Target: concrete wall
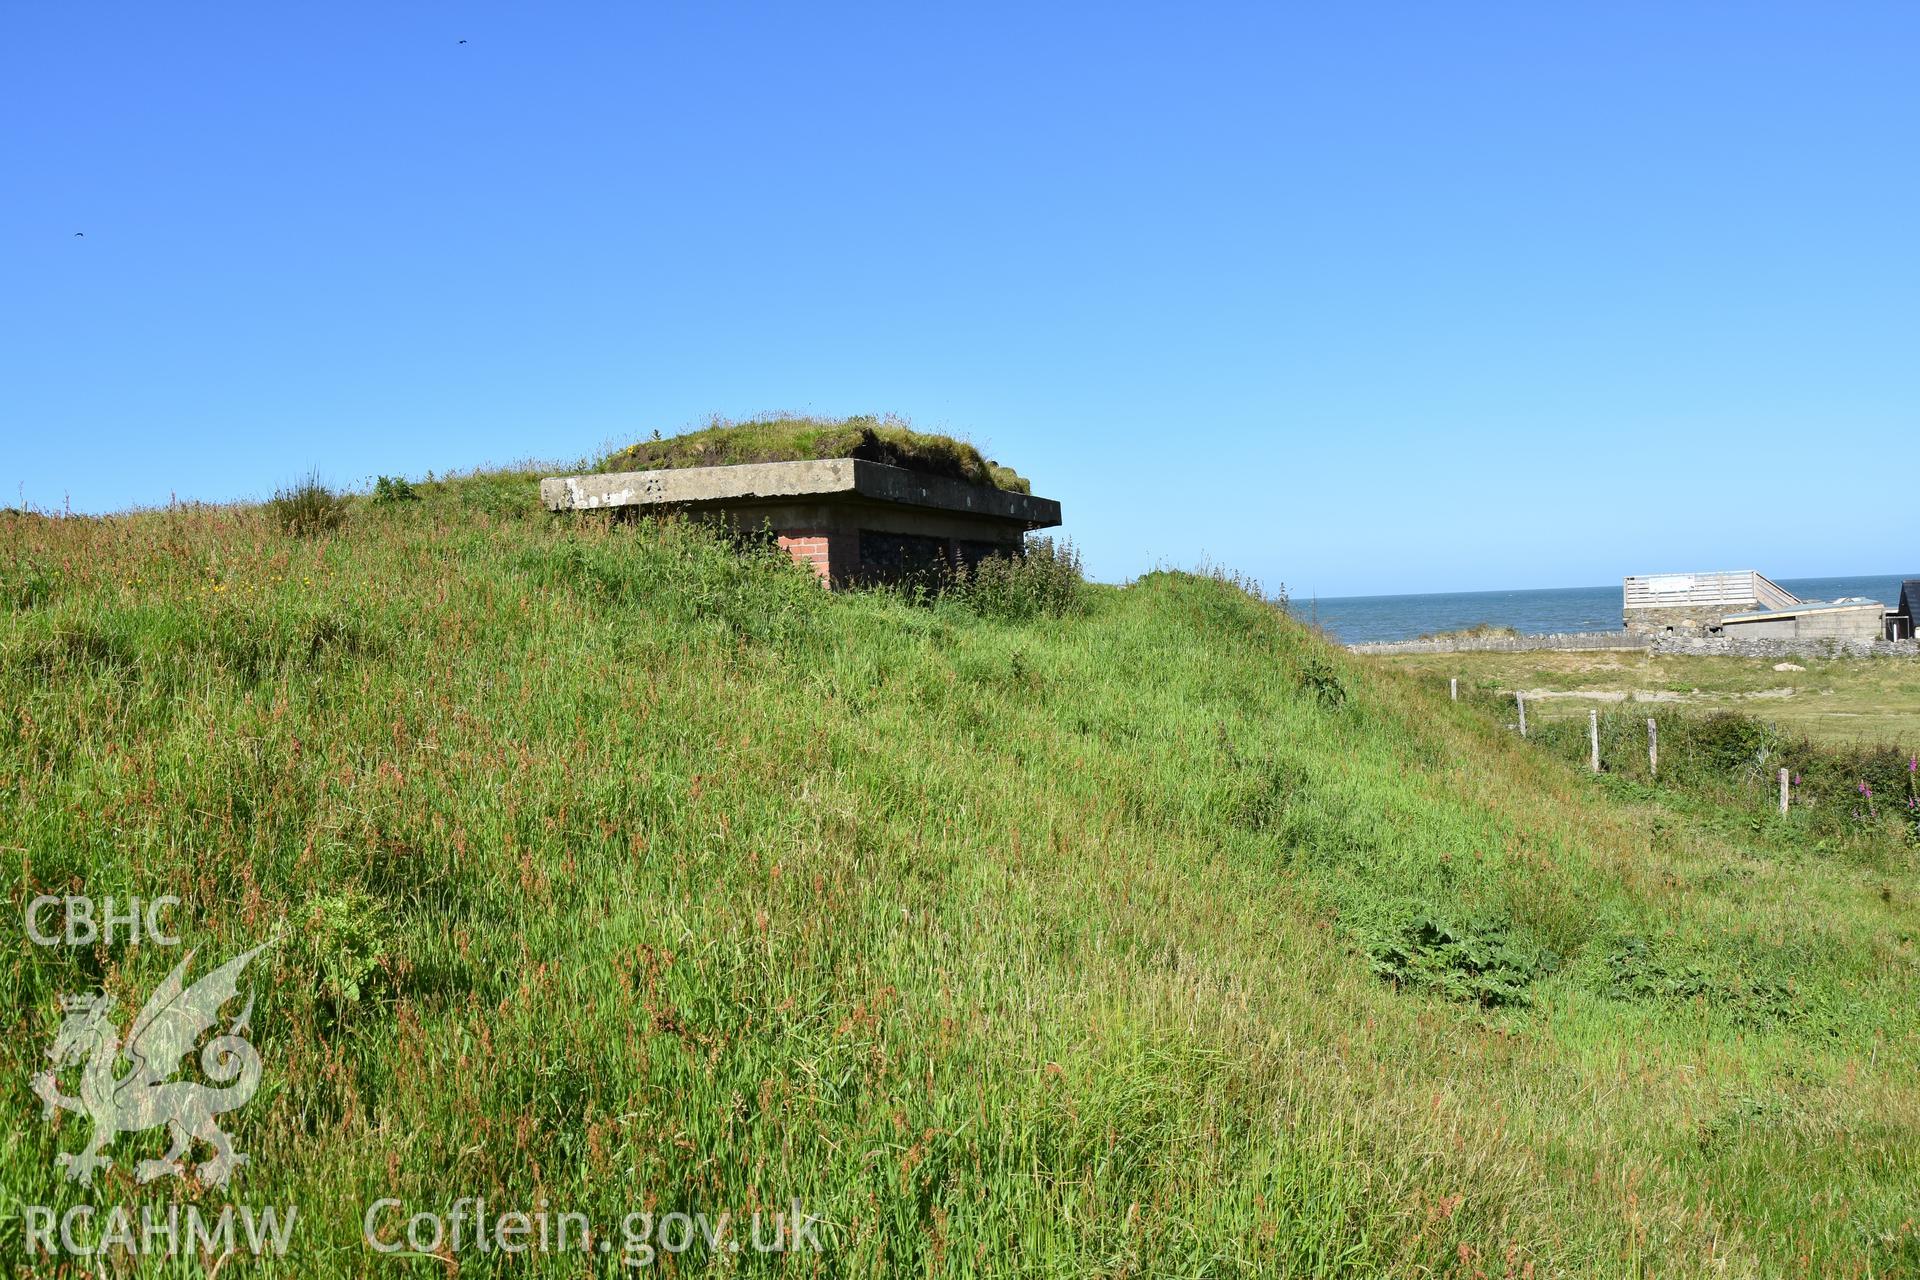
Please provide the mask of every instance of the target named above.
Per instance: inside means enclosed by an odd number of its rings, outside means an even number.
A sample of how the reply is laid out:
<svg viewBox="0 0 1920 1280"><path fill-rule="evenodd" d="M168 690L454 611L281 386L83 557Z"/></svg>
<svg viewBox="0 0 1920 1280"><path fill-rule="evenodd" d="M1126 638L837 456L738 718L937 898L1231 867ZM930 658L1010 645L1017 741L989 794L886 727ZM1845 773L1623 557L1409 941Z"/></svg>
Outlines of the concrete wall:
<svg viewBox="0 0 1920 1280"><path fill-rule="evenodd" d="M1729 638L1746 639L1766 639L1793 638L1797 633L1797 620L1791 617L1784 618L1728 623L1723 626L1721 633Z"/></svg>
<svg viewBox="0 0 1920 1280"><path fill-rule="evenodd" d="M1796 632L1797 637L1834 637L1853 640L1876 640L1884 637L1884 607L1824 611L1805 615L1799 617Z"/></svg>
<svg viewBox="0 0 1920 1280"><path fill-rule="evenodd" d="M1717 603L1709 605L1638 607L1623 610L1624 626L1629 631L1641 635L1680 634L1706 634L1710 628L1718 627L1722 618L1731 613L1737 613L1753 605L1730 605Z"/></svg>
<svg viewBox="0 0 1920 1280"><path fill-rule="evenodd" d="M1730 621L1724 624L1721 634L1733 640L1793 638L1811 640L1828 639L1871 641L1884 638L1884 607L1877 605L1852 608L1819 610L1785 617Z"/></svg>

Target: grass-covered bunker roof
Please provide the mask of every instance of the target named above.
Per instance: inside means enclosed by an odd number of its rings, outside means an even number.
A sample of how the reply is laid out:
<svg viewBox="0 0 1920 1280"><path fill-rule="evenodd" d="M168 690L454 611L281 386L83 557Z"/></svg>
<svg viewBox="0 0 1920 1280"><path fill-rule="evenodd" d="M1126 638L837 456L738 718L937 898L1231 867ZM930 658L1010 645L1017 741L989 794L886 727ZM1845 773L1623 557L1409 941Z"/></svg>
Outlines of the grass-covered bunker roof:
<svg viewBox="0 0 1920 1280"><path fill-rule="evenodd" d="M731 423L718 420L702 429L675 436L642 441L609 455L601 464L601 471L618 472L846 458L859 459L1024 494L1032 492L1028 481L1010 469L984 457L974 445L949 436L915 431L896 419L859 416L839 420L780 416Z"/></svg>

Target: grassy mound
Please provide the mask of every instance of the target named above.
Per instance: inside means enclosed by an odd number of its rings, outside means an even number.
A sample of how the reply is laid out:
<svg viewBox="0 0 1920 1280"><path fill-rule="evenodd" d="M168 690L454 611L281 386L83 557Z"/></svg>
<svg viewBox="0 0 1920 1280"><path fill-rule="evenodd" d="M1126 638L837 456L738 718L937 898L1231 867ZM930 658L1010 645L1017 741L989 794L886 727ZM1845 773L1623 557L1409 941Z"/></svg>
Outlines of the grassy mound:
<svg viewBox="0 0 1920 1280"><path fill-rule="evenodd" d="M856 458L1022 493L1031 493L1029 482L1011 470L983 457L973 445L944 435L916 432L897 420L862 416L836 420L775 416L738 423L717 422L703 429L671 437L639 442L606 458L601 467L608 472L840 458Z"/></svg>
<svg viewBox="0 0 1920 1280"><path fill-rule="evenodd" d="M497 476L358 508L340 532L288 536L266 511L204 510L9 525L0 575L0 822L14 919L35 894L180 895L176 924L207 967L277 935L249 973L265 1087L223 1121L252 1162L236 1176L235 1200L300 1207L291 1275L364 1270L363 1215L381 1197L443 1213L460 1197L584 1214L620 1248L624 1215L802 1206L822 1217L823 1255L686 1254L680 1268L830 1275L1905 1275L1920 1267L1912 1210L1920 1187L1920 881L1909 850L1873 830L1821 832L1728 815L1655 783L1597 781L1482 710L1343 653L1227 583L1175 573L1084 592L1074 613L1012 616L879 594L829 595L778 555L736 554L688 524L530 519ZM43 1066L67 991L110 990L121 1027L179 958L165 947L36 948L18 934L1 978L1 1250L20 1256L19 1204L165 1203L178 1185L130 1178L164 1139L123 1135L104 1183L82 1191L55 1171L87 1126L47 1124L21 1082ZM593 1263L551 1255L528 1273L580 1275Z"/></svg>

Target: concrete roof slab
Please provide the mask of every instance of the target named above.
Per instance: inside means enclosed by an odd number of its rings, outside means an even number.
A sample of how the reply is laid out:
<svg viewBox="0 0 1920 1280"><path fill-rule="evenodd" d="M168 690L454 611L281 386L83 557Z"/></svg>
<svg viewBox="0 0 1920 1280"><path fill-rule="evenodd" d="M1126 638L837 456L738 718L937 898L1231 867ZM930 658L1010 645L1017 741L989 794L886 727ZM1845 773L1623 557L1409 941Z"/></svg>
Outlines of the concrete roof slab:
<svg viewBox="0 0 1920 1280"><path fill-rule="evenodd" d="M1054 500L929 475L859 459L827 459L543 478L541 500L550 511L620 508L692 508L736 506L795 499L831 500L923 507L1018 524L1031 530L1061 524L1061 505Z"/></svg>

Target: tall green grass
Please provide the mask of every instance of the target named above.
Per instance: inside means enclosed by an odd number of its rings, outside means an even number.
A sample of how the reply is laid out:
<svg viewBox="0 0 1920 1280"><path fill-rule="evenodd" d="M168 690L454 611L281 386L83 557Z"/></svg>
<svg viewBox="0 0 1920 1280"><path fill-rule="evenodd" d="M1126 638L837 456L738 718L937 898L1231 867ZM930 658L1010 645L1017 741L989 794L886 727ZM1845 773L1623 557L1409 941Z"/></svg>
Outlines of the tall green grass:
<svg viewBox="0 0 1920 1280"><path fill-rule="evenodd" d="M676 1272L866 1275L1895 1275L1915 1273L1918 876L1900 850L1862 842L1826 851L1722 822L1681 795L1596 781L1482 714L1339 653L1273 608L1211 577L1157 572L1124 589L1087 587L1067 612L828 593L776 554L736 551L690 524L550 521L507 474L417 485L421 501L361 506L331 535L291 538L262 510L176 510L107 521L13 520L0 529L0 583L0 629L0 829L14 919L35 893L180 894L185 935L209 964L280 932L259 962L252 1024L268 1083L230 1126L252 1161L228 1191L233 1200L301 1207L295 1253L262 1273L369 1273L360 1213L382 1195L441 1210L462 1196L580 1211L605 1224L634 1209L742 1212L799 1201L826 1219L822 1256L684 1255ZM58 1022L60 992L107 987L125 1017L178 959L163 947L38 948L16 933L0 981L0 1251L18 1256L18 1204L159 1203L180 1188L126 1177L159 1138L121 1138L114 1175L85 1194L54 1171L84 1126L44 1124L25 1086ZM519 1270L575 1276L602 1262L549 1256ZM413 1269L490 1271L500 1260L470 1256Z"/></svg>
<svg viewBox="0 0 1920 1280"><path fill-rule="evenodd" d="M316 470L300 480L278 488L265 507L283 532L295 536L314 536L338 529L347 517L348 505L344 498L327 485Z"/></svg>

